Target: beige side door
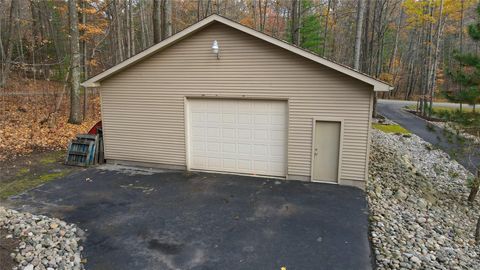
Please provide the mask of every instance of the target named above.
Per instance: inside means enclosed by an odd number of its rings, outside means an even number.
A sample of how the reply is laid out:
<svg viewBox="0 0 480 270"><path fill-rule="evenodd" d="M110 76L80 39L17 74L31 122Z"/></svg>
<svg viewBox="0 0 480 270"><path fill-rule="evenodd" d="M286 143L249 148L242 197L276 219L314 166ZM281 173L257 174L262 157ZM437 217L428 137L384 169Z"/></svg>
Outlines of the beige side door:
<svg viewBox="0 0 480 270"><path fill-rule="evenodd" d="M338 182L339 155L340 149L341 122L325 121L315 121L315 134L313 152L313 181Z"/></svg>

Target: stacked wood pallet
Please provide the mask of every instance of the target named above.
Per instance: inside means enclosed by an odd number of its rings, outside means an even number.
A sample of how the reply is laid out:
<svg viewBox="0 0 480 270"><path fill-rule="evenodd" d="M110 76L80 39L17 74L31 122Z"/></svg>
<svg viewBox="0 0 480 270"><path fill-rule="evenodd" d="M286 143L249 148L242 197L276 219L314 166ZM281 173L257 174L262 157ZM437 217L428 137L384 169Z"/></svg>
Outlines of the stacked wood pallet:
<svg viewBox="0 0 480 270"><path fill-rule="evenodd" d="M103 163L103 142L102 137L97 134L94 135L90 134L80 134L75 137L77 138L70 142L65 163L68 165L81 166L88 166L93 165L99 163Z"/></svg>

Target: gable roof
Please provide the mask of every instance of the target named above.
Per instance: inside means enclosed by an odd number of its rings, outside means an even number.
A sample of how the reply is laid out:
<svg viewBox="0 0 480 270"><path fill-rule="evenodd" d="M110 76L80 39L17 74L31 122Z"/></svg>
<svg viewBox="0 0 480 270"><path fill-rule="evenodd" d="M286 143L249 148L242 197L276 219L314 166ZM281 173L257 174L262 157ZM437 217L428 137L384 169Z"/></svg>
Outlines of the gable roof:
<svg viewBox="0 0 480 270"><path fill-rule="evenodd" d="M218 22L260 39L289 51L296 54L342 73L373 86L373 91L389 91L394 88L387 83L355 70L349 67L326 59L315 54L260 32L218 15L214 14L206 18L170 37L158 43L128 59L108 69L85 81L81 85L85 87L99 87L101 81L158 52L195 33L216 22Z"/></svg>

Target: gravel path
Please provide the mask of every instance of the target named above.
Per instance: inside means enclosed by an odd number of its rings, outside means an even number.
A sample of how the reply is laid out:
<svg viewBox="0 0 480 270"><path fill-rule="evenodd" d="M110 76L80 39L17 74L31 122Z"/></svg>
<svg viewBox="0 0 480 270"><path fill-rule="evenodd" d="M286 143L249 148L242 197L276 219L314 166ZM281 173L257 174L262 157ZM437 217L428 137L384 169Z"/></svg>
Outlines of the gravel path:
<svg viewBox="0 0 480 270"><path fill-rule="evenodd" d="M6 235L6 238L20 238L19 246L11 256L18 265L14 270L18 269L29 270L80 270L84 269L81 254L83 247L79 245L84 233L73 224L69 224L60 220L38 215L33 215L29 213L23 213L7 209L0 207L0 228L6 229L10 234Z"/></svg>
<svg viewBox="0 0 480 270"><path fill-rule="evenodd" d="M371 236L378 269L480 269L480 248L474 244L474 233L476 221L480 212L478 200L473 205L469 205L466 200L469 191L466 185L467 180L473 178L472 174L442 151L434 149L434 147L417 136L405 137L373 130L370 173L370 177L367 187L368 200L371 212Z"/></svg>

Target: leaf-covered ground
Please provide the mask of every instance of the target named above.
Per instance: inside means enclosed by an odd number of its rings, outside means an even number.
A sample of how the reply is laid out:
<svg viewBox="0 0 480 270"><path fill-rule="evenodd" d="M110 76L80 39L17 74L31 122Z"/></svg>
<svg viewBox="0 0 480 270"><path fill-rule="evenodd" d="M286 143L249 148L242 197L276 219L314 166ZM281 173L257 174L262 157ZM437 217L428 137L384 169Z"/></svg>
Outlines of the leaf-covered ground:
<svg viewBox="0 0 480 270"><path fill-rule="evenodd" d="M35 150L58 150L65 149L70 141L76 134L87 132L94 124L100 120L100 107L98 94L90 94L87 118L81 125L67 124L69 113L69 102L70 98L65 92L62 96L63 90L63 84L52 82L36 80L37 81L12 78L8 87L0 92L0 162L9 159L28 154ZM58 111L54 113L57 102L60 106Z"/></svg>

